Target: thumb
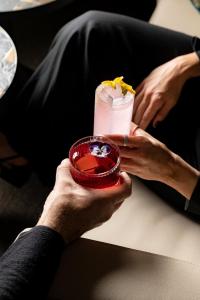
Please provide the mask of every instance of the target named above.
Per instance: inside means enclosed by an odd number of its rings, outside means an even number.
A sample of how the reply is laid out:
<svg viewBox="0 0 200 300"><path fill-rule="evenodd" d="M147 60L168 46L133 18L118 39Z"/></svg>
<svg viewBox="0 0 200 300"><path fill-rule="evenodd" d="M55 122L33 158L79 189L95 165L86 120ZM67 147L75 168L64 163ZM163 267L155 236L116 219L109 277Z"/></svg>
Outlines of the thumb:
<svg viewBox="0 0 200 300"><path fill-rule="evenodd" d="M70 169L70 163L69 159L64 159L57 168L56 175L56 183L62 179L62 180L67 178L69 181L70 177L72 180Z"/></svg>

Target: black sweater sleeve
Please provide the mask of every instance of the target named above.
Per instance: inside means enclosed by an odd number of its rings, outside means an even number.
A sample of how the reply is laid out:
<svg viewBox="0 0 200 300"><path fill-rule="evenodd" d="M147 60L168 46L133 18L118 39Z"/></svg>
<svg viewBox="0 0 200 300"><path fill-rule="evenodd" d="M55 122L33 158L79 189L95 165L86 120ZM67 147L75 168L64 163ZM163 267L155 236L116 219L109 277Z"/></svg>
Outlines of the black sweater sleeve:
<svg viewBox="0 0 200 300"><path fill-rule="evenodd" d="M188 199L186 202L185 209L186 210L195 214L196 214L200 215L200 178L199 178L197 183L195 187L191 197L189 201Z"/></svg>
<svg viewBox="0 0 200 300"><path fill-rule="evenodd" d="M27 233L18 238L7 250L0 259L0 300L32 299L36 300L44 299L47 295L59 263L65 244L61 236L56 232L45 226L35 226Z"/></svg>
<svg viewBox="0 0 200 300"><path fill-rule="evenodd" d="M193 45L193 50L195 51L199 58L200 60L200 39L197 37L193 37L193 43L192 41Z"/></svg>

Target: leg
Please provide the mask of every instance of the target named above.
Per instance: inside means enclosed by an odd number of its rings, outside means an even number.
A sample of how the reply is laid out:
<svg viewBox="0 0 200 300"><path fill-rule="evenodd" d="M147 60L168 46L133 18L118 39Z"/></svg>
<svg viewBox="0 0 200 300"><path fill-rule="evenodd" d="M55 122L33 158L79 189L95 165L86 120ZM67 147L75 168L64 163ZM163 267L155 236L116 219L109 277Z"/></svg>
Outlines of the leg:
<svg viewBox="0 0 200 300"><path fill-rule="evenodd" d="M4 102L0 111L2 127L9 137L11 144L32 161L33 165L44 178L54 177L56 166L62 158L67 157L69 147L76 139L92 133L94 101L94 92L97 85L103 80L112 78L123 74L128 82L139 83L153 68L178 55L192 52L192 38L186 35L155 26L135 19L119 15L100 12L88 12L67 24L57 35L47 56L31 78L17 99L12 102ZM13 123L6 122L11 114Z"/></svg>
<svg viewBox="0 0 200 300"><path fill-rule="evenodd" d="M72 4L73 8L73 18L87 11L92 10L97 10L111 12L125 15L129 16L143 20L148 21L154 10L157 2L158 1L154 0L134 1L134 8L132 8L133 4L131 1L124 1L122 6L122 2L113 0L95 0L97 1L90 0L81 1L83 0L77 0Z"/></svg>

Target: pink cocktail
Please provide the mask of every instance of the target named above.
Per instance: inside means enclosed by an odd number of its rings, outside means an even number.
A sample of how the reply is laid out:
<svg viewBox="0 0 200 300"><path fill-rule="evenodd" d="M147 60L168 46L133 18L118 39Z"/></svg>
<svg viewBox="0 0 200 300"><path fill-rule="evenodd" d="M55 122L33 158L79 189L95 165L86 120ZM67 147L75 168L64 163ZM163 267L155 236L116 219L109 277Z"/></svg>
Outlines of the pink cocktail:
<svg viewBox="0 0 200 300"><path fill-rule="evenodd" d="M133 109L135 94L135 92L132 87L123 82L122 77L119 77L112 81L105 81L100 84L96 89L95 94L95 99L94 122L94 128L93 135L112 134L130 134Z"/></svg>
<svg viewBox="0 0 200 300"><path fill-rule="evenodd" d="M119 150L117 146L109 139L102 136L91 136L80 139L70 148L69 154L69 158L71 163L71 167L70 169L72 176L76 182L82 185L93 188L103 188L111 186L116 184L119 180L119 167L120 163Z"/></svg>

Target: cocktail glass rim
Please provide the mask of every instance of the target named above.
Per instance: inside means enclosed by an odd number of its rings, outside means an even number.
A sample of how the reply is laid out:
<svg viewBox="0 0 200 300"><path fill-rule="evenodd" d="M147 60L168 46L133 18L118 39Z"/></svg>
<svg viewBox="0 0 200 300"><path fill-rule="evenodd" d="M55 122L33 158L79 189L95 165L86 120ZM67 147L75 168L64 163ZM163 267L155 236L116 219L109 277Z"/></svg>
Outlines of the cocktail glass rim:
<svg viewBox="0 0 200 300"><path fill-rule="evenodd" d="M121 161L120 158L120 151L118 146L110 139L105 136L101 135L96 135L92 136L87 136L79 139L74 143L72 145L69 150L69 158L71 165L76 171L76 172L80 174L84 174L86 176L90 177L91 175L83 171L78 170L74 165L72 159L72 152L75 146L81 144L85 143L89 141L94 142L96 141L103 140L103 138L106 142L117 150L118 154L119 154L118 157L116 164L109 170L108 171L97 174L92 174L92 176L93 178L104 177L109 175L115 172L115 171L119 166Z"/></svg>

